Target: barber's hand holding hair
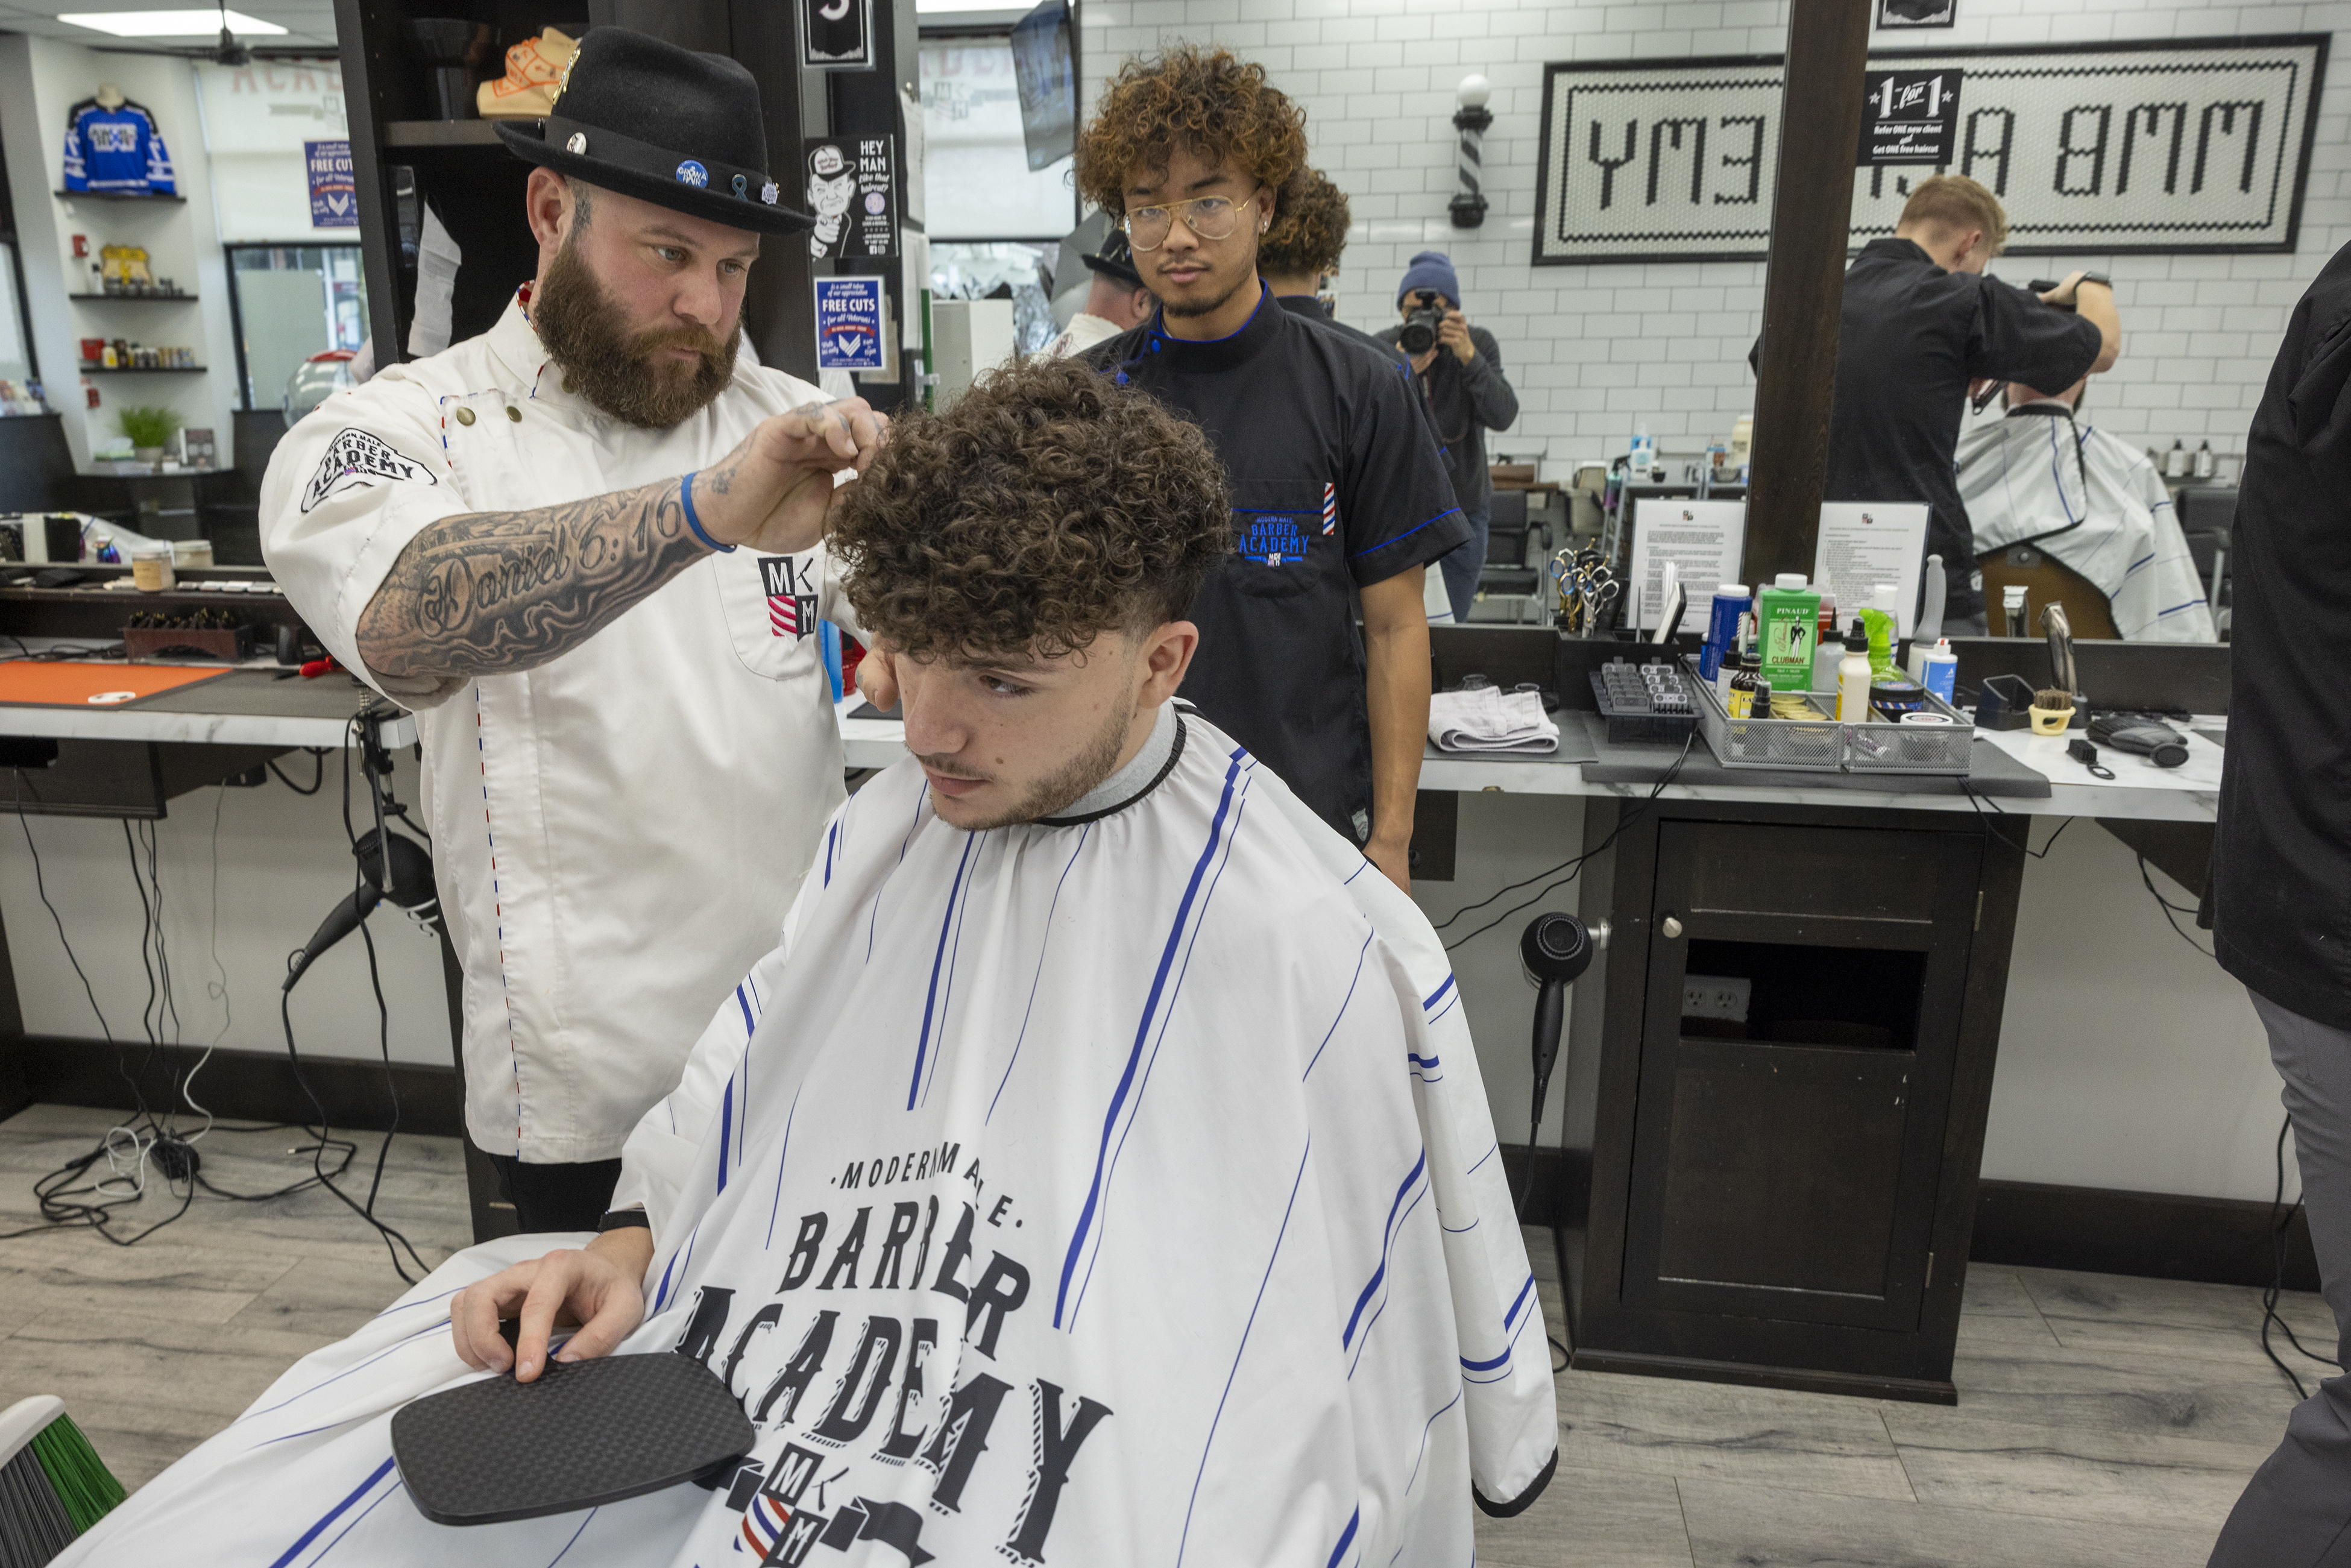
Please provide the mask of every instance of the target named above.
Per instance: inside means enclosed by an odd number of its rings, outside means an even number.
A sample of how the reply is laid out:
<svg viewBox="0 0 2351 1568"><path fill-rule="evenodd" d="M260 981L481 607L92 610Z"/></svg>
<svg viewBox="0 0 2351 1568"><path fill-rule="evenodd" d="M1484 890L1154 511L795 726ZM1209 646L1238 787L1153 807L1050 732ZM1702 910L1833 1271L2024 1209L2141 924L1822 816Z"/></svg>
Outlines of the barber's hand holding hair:
<svg viewBox="0 0 2351 1568"><path fill-rule="evenodd" d="M898 704L899 689L893 653L878 643L868 648L866 655L859 662L855 674L856 690L873 706L885 711Z"/></svg>
<svg viewBox="0 0 2351 1568"><path fill-rule="evenodd" d="M644 1319L642 1281L654 1250L649 1229L632 1227L601 1234L584 1249L559 1249L507 1269L457 1293L450 1314L454 1346L463 1362L477 1371L505 1371L512 1366L517 1382L535 1381L546 1367L549 1333L560 1319L580 1325L554 1359L573 1362L609 1355ZM498 1331L500 1319L510 1314L520 1319L517 1346L510 1349Z"/></svg>
<svg viewBox="0 0 2351 1568"><path fill-rule="evenodd" d="M2102 279L2091 278L2085 271L2074 270L2054 287L2038 296L2044 303L2074 309L2097 328L2101 340L2099 353L2090 368L2092 373L2106 372L2118 360L2122 347L2121 321L2113 287Z"/></svg>
<svg viewBox="0 0 2351 1568"><path fill-rule="evenodd" d="M860 398L805 405L764 421L726 456L695 475L693 495L696 520L712 538L724 545L748 545L765 553L789 553L813 549L820 542L834 492L833 474L844 468L865 472L884 438L889 421Z"/></svg>
<svg viewBox="0 0 2351 1568"><path fill-rule="evenodd" d="M2087 275L2085 271L2077 269L2070 274L2053 287L2038 296L2043 302L2055 306L2070 308L2077 304L2077 288Z"/></svg>

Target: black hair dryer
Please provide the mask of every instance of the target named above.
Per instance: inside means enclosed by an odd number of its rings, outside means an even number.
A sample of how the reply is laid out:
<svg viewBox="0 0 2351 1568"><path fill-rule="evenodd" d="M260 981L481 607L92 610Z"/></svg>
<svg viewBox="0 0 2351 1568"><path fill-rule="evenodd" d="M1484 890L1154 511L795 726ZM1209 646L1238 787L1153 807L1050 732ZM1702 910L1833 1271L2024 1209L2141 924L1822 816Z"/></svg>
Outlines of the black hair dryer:
<svg viewBox="0 0 2351 1568"><path fill-rule="evenodd" d="M1520 943L1523 967L1530 982L1539 988L1532 1032L1533 1081L1529 1148L1537 1142L1550 1080L1562 1045L1566 988L1589 968L1597 948L1593 935L1576 915L1553 911L1538 916L1525 928Z"/></svg>

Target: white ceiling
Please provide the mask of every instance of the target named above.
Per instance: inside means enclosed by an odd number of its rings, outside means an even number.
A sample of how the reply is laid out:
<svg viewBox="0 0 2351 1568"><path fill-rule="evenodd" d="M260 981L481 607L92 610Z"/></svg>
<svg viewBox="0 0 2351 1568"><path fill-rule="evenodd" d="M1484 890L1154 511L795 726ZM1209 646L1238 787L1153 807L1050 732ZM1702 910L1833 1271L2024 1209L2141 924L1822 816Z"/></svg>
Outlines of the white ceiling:
<svg viewBox="0 0 2351 1568"><path fill-rule="evenodd" d="M0 0L0 29L93 45L138 47L142 40L117 37L57 21L57 7L75 13L156 9L185 4L185 0L51 0L50 5L27 5L25 0ZM251 38L248 42L269 47L316 46L331 52L336 41L332 0L235 0L233 9L287 28L286 36ZM917 0L918 12L925 18L944 22L1015 22L1031 7L1019 0ZM183 50L197 41L182 37L154 40L156 47Z"/></svg>
<svg viewBox="0 0 2351 1568"><path fill-rule="evenodd" d="M0 29L97 46L140 47L141 39L119 37L57 21L57 5L72 13L148 10L177 6L185 0L56 0L48 6L34 7L20 0L0 0ZM235 0L234 9L287 28L287 35L249 38L252 44L273 47L314 46L331 52L336 39L332 0ZM198 40L177 37L154 40L156 47L178 50L198 44Z"/></svg>
<svg viewBox="0 0 2351 1568"><path fill-rule="evenodd" d="M56 0L48 6L27 5L23 0L0 0L0 29L90 44L138 47L142 40L113 37L57 20L57 5L75 13L158 9L184 4L184 0ZM235 0L234 9L287 28L287 36L252 38L247 41L268 47L315 46L332 50L336 38L332 0ZM1013 22L1032 7L1019 0L917 0L917 10L924 18L945 22ZM195 41L183 37L154 40L158 47L177 49L190 47Z"/></svg>

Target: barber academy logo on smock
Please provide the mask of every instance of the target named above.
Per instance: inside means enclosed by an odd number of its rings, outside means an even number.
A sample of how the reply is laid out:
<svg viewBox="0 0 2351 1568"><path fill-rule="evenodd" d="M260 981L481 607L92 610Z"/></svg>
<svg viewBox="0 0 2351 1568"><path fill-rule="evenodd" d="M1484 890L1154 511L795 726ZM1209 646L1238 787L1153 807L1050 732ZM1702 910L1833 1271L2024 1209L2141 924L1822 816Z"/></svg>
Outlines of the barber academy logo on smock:
<svg viewBox="0 0 2351 1568"><path fill-rule="evenodd" d="M438 482L427 468L404 456L377 436L354 428L346 428L333 438L303 496L300 511L306 514L332 496L351 487L367 486L376 480Z"/></svg>
<svg viewBox="0 0 2351 1568"><path fill-rule="evenodd" d="M771 633L778 637L804 638L818 626L818 600L814 558L804 563L789 556L759 557L758 564L768 601Z"/></svg>
<svg viewBox="0 0 2351 1568"><path fill-rule="evenodd" d="M1016 1568L1062 1563L1046 1551L1065 1492L1087 1479L1072 1473L1081 1454L1114 1416L1111 1406L1080 1390L1022 1372L1021 1334L1041 1331L1050 1284L1036 1291L1021 1203L982 1172L979 1156L949 1141L935 1147L852 1160L831 1184L839 1197L777 1229L792 1237L778 1283L754 1291L707 1283L695 1288L690 1317L672 1350L722 1377L763 1436L750 1455L698 1479L737 1514L734 1561L772 1568L823 1568L816 1548L840 1552L876 1541L899 1553L862 1561L916 1568L940 1558L921 1536L936 1521L1000 1518L1004 1533L995 1550ZM928 1496L903 1502L912 1479Z"/></svg>
<svg viewBox="0 0 2351 1568"><path fill-rule="evenodd" d="M1309 548L1308 519L1296 515L1235 512L1238 533L1237 550L1240 556L1273 567L1301 564Z"/></svg>

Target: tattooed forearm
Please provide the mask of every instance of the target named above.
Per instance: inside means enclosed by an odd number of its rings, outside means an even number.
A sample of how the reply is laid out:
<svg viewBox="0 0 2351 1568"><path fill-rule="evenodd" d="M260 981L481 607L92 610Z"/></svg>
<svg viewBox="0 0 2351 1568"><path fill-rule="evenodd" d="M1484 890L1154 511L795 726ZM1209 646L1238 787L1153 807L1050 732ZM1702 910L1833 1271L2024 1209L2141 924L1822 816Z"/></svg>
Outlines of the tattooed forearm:
<svg viewBox="0 0 2351 1568"><path fill-rule="evenodd" d="M372 673L394 680L443 682L529 670L577 647L706 552L687 529L675 482L663 483L530 511L471 513L440 520L410 541L358 621L358 650ZM702 476L710 485L727 471L718 468Z"/></svg>

